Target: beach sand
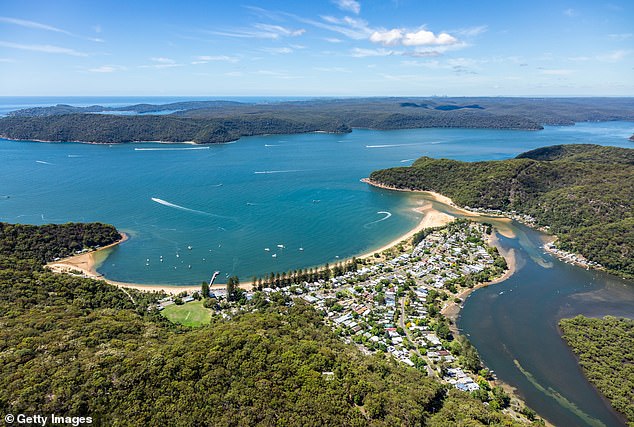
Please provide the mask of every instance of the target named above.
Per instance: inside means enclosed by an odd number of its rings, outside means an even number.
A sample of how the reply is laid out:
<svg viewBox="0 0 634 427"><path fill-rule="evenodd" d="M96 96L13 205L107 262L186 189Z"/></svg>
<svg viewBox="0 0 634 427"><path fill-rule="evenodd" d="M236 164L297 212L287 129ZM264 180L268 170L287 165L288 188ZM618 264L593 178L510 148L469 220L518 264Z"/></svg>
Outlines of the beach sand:
<svg viewBox="0 0 634 427"><path fill-rule="evenodd" d="M372 257L375 253L379 253L391 248L410 238L423 229L441 226L445 225L454 220L455 218L449 215L434 209L431 203L428 203L424 205L413 209L417 213L423 214L423 217L417 226L405 234L399 237L379 248L355 257L361 259Z"/></svg>

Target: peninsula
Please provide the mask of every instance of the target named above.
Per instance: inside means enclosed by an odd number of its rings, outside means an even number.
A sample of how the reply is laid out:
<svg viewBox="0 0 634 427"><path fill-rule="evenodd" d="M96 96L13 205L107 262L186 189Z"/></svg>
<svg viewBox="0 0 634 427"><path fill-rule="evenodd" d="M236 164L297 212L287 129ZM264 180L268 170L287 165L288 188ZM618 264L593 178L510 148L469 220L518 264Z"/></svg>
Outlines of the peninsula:
<svg viewBox="0 0 634 427"><path fill-rule="evenodd" d="M518 214L534 225L544 227L559 237L556 243L557 249L581 254L589 261L602 266L611 272L626 277L634 277L634 222L632 201L634 197L634 150L593 145L561 145L541 148L521 154L514 159L468 163L445 159L419 158L412 166L375 171L370 176L371 182L399 189L433 191L449 196L458 204L488 212Z"/></svg>

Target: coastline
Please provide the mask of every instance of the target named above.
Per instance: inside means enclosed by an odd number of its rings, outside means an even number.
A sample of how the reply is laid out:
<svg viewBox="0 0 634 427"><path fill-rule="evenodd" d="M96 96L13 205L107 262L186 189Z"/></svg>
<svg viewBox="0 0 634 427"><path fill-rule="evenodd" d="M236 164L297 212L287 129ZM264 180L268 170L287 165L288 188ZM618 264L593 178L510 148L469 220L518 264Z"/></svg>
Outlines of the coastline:
<svg viewBox="0 0 634 427"><path fill-rule="evenodd" d="M101 274L96 269L98 264L97 255L101 252L116 246L124 242L129 238L125 233L121 233L122 238L118 241L97 250L81 254L71 256L67 258L48 263L46 266L55 273L66 274L73 274L97 280L102 280L110 284L121 288L132 289L148 292L163 292L173 295L183 292L192 292L200 290L200 286L182 285L150 284L127 282L121 282L109 279ZM351 256L345 260L349 260L353 258L364 259L372 257L375 253L379 253L396 246L402 242L411 238L415 234L423 229L445 225L453 220L452 216L436 210L429 204L412 209L424 215L419 223L412 229L379 248L369 251L357 256ZM253 286L251 282L240 283L240 288L250 290ZM210 289L224 288L226 284L216 283Z"/></svg>
<svg viewBox="0 0 634 427"><path fill-rule="evenodd" d="M121 288L132 289L148 292L162 292L173 295L183 292L191 292L199 290L201 286L158 284L148 284L128 282L121 282L109 279L101 274L96 269L98 264L97 255L124 242L129 238L125 233L121 233L122 238L118 241L94 251L76 255L60 260L51 262L46 265L52 272L59 273L74 274L82 277L105 281L110 284ZM424 216L415 227L386 244L377 249L365 252L359 255L349 257L347 260L354 258L362 259L372 258L375 254L392 248L411 238L417 233L424 229L445 225L452 221L455 217L435 209L430 203L412 209ZM481 214L458 207L450 198L438 193L427 191L396 189L373 182L366 177L360 181L378 188L407 192L425 193L435 201L449 206L466 216L481 216ZM254 286L251 282L240 283L241 288L248 290ZM210 289L224 288L225 284L216 283ZM501 281L511 276L512 272L496 280ZM507 259L507 264L514 264L514 260ZM500 220L506 218L499 216ZM479 285L475 289L483 286Z"/></svg>

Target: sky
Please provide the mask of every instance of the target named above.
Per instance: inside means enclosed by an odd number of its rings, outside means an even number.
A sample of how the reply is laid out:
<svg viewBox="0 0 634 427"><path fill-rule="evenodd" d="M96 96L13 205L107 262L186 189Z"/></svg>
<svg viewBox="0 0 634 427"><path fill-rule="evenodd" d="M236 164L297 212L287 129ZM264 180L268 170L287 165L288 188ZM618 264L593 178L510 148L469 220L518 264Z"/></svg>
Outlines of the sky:
<svg viewBox="0 0 634 427"><path fill-rule="evenodd" d="M97 2L74 0L0 0L0 96L386 96L634 96L634 4L633 0L595 1L583 0L382 0L265 1L249 0L220 1L102 0Z"/></svg>

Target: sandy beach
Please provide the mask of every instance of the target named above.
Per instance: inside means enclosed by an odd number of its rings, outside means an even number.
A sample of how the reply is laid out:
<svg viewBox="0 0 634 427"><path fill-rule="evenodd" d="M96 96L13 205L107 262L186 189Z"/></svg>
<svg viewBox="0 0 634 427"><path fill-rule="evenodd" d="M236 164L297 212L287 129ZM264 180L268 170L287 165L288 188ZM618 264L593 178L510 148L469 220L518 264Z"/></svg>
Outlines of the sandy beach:
<svg viewBox="0 0 634 427"><path fill-rule="evenodd" d="M405 234L399 237L379 248L357 256L357 258L362 259L372 257L375 253L379 253L395 246L402 242L411 238L417 233L423 229L441 226L445 225L454 220L455 218L442 212L435 210L429 202L428 204L412 209L418 213L423 214L423 217L417 226Z"/></svg>

